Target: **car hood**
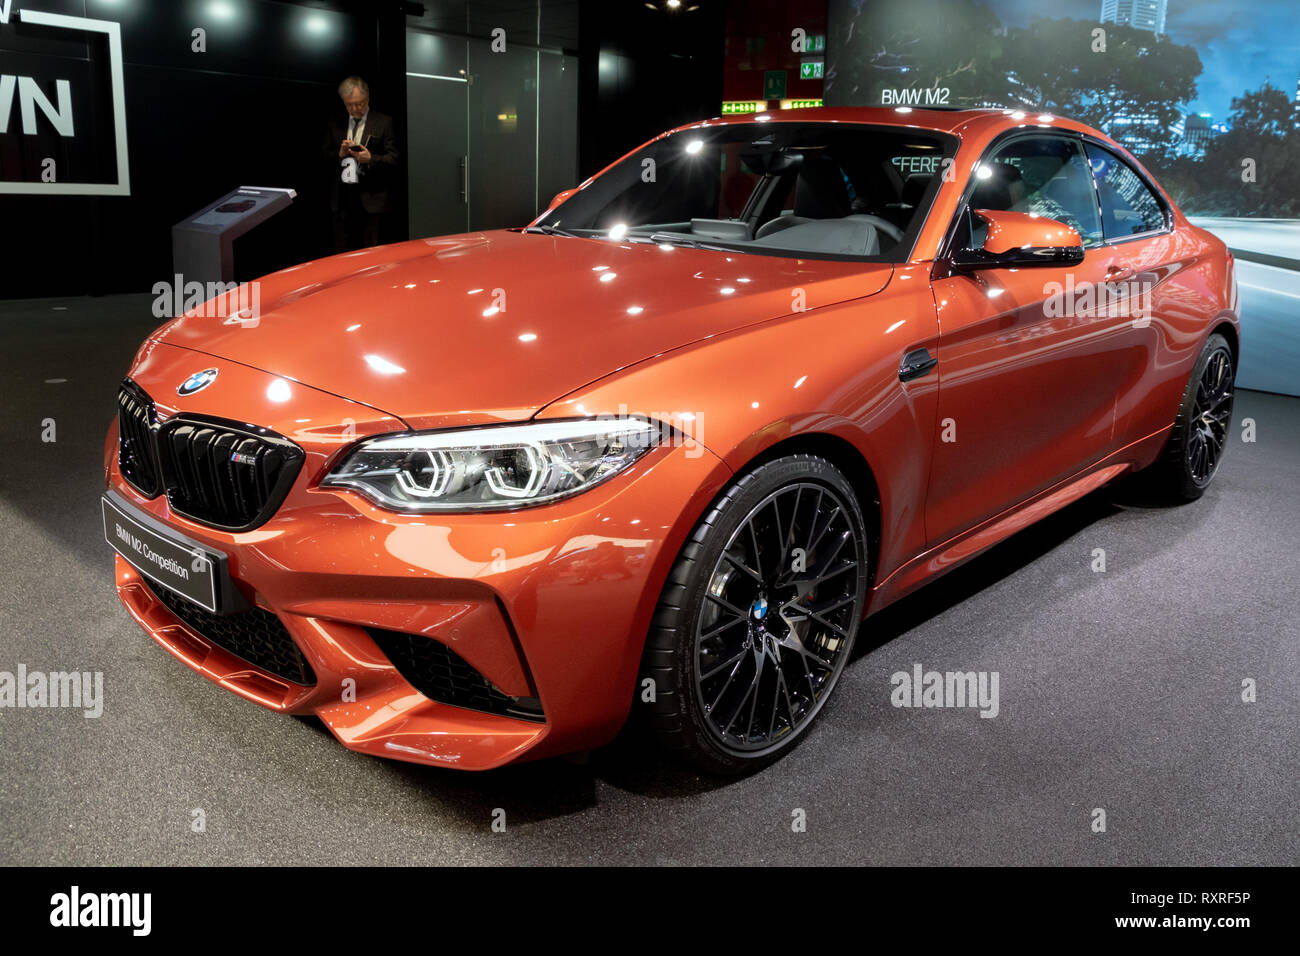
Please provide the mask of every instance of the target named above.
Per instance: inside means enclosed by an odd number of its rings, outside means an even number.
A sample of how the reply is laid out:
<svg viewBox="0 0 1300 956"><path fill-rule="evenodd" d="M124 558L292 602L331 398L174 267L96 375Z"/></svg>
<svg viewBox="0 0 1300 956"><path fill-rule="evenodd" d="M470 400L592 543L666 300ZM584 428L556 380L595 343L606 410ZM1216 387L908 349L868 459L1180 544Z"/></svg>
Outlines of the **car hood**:
<svg viewBox="0 0 1300 956"><path fill-rule="evenodd" d="M629 365L708 337L801 311L874 294L886 286L893 270L890 264L797 259L554 236L506 230L411 241L332 257L281 271L186 313L161 328L150 338L254 367L380 409L419 429L525 419L563 395ZM239 314L241 303L254 312Z"/></svg>

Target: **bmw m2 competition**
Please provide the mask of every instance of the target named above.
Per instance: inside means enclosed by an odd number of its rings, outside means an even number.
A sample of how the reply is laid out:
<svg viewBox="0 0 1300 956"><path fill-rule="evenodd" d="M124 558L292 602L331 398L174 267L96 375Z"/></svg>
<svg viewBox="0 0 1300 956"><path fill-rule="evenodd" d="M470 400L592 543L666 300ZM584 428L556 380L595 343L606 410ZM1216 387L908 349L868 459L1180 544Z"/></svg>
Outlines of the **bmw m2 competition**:
<svg viewBox="0 0 1300 956"><path fill-rule="evenodd" d="M202 676L276 712L317 715L348 749L444 767L480 769L605 745L636 710L666 747L713 773L740 773L778 758L804 736L834 691L869 615L1053 511L1127 473L1145 471L1153 489L1175 501L1198 498L1216 476L1229 429L1240 343L1233 261L1222 242L1189 223L1133 156L1102 134L1064 118L1027 112L867 108L798 110L699 122L661 135L555 201L530 226L411 241L298 265L261 279L256 311L215 301L169 320L143 343L121 387L105 448L104 524L122 604L154 640Z"/></svg>

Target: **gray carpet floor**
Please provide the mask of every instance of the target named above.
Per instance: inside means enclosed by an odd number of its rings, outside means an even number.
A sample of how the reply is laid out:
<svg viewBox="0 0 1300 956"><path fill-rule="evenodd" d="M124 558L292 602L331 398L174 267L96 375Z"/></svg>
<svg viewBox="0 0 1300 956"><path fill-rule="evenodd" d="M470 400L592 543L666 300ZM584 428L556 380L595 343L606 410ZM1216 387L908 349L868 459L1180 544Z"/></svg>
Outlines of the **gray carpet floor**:
<svg viewBox="0 0 1300 956"><path fill-rule="evenodd" d="M557 759L475 776L378 760L348 753L316 722L273 715L195 676L138 630L114 595L98 514L103 436L113 412L113 393L141 337L154 326L147 296L0 303L0 540L0 669L103 671L107 703L97 721L70 710L0 709L0 864L317 863L321 864L664 863L1064 864L1296 864L1300 858L1300 399L1240 391L1235 416L1257 422L1256 443L1234 442L1213 488L1199 504L1154 508L1125 486L1103 490L1038 524L873 620L816 730L790 757L749 780L720 783L664 761L631 732L583 764ZM889 676L916 663L935 670L997 671L1001 713L987 720L971 710L894 708ZM57 442L41 442L42 420L56 422ZM1257 702L1240 700L1245 679L1257 682ZM1090 569L1095 548L1106 550L1107 571ZM506 810L506 832L490 829L496 808ZM1092 831L1095 808L1106 810L1106 832ZM205 813L206 831L191 832L195 809ZM798 810L806 813L806 831L791 830Z"/></svg>

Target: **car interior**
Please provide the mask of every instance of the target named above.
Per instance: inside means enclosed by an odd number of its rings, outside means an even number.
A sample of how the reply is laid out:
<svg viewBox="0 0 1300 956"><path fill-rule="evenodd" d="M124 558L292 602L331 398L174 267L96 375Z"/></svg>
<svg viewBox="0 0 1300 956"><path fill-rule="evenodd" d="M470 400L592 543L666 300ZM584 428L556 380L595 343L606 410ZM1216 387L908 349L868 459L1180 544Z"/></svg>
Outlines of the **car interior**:
<svg viewBox="0 0 1300 956"><path fill-rule="evenodd" d="M880 256L901 243L931 176L919 173L904 178L887 158L855 162L851 155L841 161L840 152L824 147L798 147L767 153L740 153L744 170L758 170L745 208L731 218L692 217L689 222L663 224L654 231L662 238L720 239L762 248L859 257Z"/></svg>

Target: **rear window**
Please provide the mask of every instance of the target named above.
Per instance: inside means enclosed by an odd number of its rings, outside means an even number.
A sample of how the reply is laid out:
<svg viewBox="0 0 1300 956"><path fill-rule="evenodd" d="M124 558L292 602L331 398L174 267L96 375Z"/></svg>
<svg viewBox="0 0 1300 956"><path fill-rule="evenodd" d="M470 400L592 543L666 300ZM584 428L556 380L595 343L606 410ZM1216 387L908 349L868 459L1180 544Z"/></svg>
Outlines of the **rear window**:
<svg viewBox="0 0 1300 956"><path fill-rule="evenodd" d="M1138 172L1113 153L1088 142L1086 150L1096 184L1101 207L1102 225L1107 240L1164 230L1166 224L1163 206L1157 197L1145 184Z"/></svg>

